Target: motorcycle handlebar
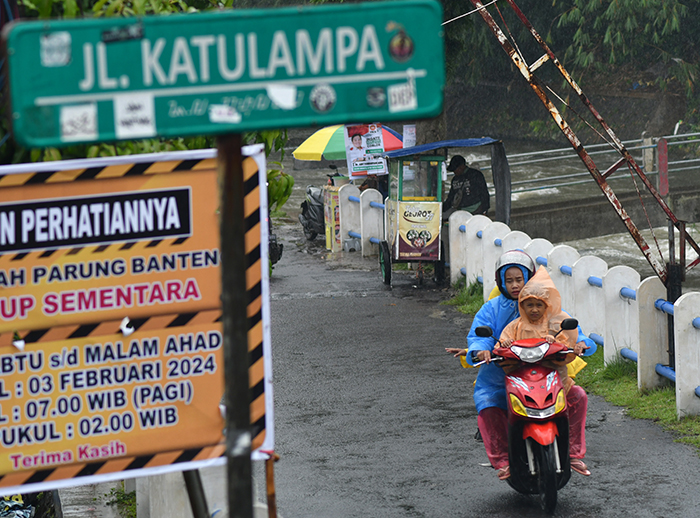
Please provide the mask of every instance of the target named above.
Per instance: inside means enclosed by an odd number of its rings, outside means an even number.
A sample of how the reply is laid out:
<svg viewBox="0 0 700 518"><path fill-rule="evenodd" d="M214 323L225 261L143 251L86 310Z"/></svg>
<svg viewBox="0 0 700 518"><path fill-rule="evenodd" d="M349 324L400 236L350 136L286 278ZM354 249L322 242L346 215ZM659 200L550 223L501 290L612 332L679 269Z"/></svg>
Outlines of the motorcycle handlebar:
<svg viewBox="0 0 700 518"><path fill-rule="evenodd" d="M496 356L490 358L490 361L494 361L495 362L504 360L504 357ZM575 353L575 349L567 349L566 351L562 351L557 354L568 354ZM477 367L483 364L488 363L486 362L488 361L484 360L473 364L473 367Z"/></svg>
<svg viewBox="0 0 700 518"><path fill-rule="evenodd" d="M504 360L504 358L499 356L495 356L490 358L490 361L500 361ZM473 365L475 367L477 367L488 362L485 360L482 361L478 362Z"/></svg>

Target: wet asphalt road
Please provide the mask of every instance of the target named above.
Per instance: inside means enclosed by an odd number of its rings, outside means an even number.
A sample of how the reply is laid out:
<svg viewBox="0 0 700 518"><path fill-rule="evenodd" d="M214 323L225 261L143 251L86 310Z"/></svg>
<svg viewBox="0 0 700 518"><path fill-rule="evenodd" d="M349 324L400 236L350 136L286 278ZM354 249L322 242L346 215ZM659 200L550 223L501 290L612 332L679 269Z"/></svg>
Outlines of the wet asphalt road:
<svg viewBox="0 0 700 518"><path fill-rule="evenodd" d="M450 295L429 281L418 287L411 273L395 272L393 289L383 286L375 259L361 259L358 253L326 254L320 237L313 243L306 242L297 223L278 226L277 233L285 245L284 255L273 271L271 283L272 336L274 376L276 451L282 456L275 469L278 509L283 518L326 517L330 518L457 517L544 517L535 499L520 495L498 479L493 468L480 466L487 461L482 443L475 441L476 417L471 388L477 372L463 368L442 348L463 345L471 319L440 303ZM700 456L692 449L676 442L652 422L632 420L621 410L591 395L587 423L588 454L586 460L594 475L586 478L574 473L568 485L560 491L556 517L700 517Z"/></svg>

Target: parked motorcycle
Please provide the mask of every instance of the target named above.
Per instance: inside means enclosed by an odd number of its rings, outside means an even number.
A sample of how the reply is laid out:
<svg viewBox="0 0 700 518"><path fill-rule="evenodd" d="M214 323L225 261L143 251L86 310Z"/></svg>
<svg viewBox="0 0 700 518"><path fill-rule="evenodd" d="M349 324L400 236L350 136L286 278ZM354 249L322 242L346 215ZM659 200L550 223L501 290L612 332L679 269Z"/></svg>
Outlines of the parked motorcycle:
<svg viewBox="0 0 700 518"><path fill-rule="evenodd" d="M302 225L305 237L310 241L315 239L318 234L325 234L324 208L323 199L323 193L321 188L315 186L309 185L306 190L305 199L301 204L301 212L298 218Z"/></svg>
<svg viewBox="0 0 700 518"><path fill-rule="evenodd" d="M567 354L574 354L573 350L558 342L550 343L540 338L515 340L509 348L495 347L491 361L501 361L516 366L506 374L506 388L510 476L507 480L508 484L520 493L538 495L542 509L549 514L553 513L557 502L557 492L568 483L571 473L569 451L569 426L566 397L562 381L554 368L541 364L545 360L565 361ZM577 319L565 319L561 325L561 330L574 330L578 324ZM477 335L483 337L493 336L490 327L481 326L475 330Z"/></svg>
<svg viewBox="0 0 700 518"><path fill-rule="evenodd" d="M276 234L273 233L273 230L271 218L268 217L268 231L269 229L268 238L268 255L271 265L275 264L281 259L283 251L283 244L278 242Z"/></svg>

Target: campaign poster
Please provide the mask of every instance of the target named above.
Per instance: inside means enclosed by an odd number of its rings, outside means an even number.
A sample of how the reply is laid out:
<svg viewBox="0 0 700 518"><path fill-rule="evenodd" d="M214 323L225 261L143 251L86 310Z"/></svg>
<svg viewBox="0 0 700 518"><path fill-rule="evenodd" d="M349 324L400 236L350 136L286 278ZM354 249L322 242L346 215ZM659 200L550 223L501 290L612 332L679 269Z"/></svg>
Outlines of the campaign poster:
<svg viewBox="0 0 700 518"><path fill-rule="evenodd" d="M399 260L419 260L438 261L440 257L440 242L441 204L433 202L398 202L398 242Z"/></svg>
<svg viewBox="0 0 700 518"><path fill-rule="evenodd" d="M403 125L403 147L406 148L412 147L416 145L416 124Z"/></svg>
<svg viewBox="0 0 700 518"><path fill-rule="evenodd" d="M323 186L324 200L324 214L326 238L326 249L335 252L341 252L342 246L340 236L340 222L339 213L340 209L339 202L339 187L331 186Z"/></svg>
<svg viewBox="0 0 700 518"><path fill-rule="evenodd" d="M370 174L382 175L387 174L387 170L385 160L382 156L384 152L384 144L381 124L377 123L373 124L345 125L345 143L348 172L350 178L360 178Z"/></svg>

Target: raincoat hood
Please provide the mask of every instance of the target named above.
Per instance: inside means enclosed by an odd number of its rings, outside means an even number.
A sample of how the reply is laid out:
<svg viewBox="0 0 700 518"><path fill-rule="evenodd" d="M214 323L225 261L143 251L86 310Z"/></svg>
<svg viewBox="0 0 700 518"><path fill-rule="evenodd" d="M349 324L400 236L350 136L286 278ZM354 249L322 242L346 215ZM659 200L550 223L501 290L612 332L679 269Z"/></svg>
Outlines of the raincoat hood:
<svg viewBox="0 0 700 518"><path fill-rule="evenodd" d="M550 321L551 318L561 313L561 297L546 269L541 265L534 276L528 281L520 292L518 297L519 311L523 321L526 323L527 319L523 309L523 301L527 299L536 299L541 301L548 307L542 317L537 323Z"/></svg>
<svg viewBox="0 0 700 518"><path fill-rule="evenodd" d="M541 266L520 292L518 301L520 314L519 337L523 338L530 337L544 337L548 331L555 335L561 328L561 322L569 316L561 308L561 296L545 267ZM523 308L523 301L532 298L542 301L547 306L544 315L536 322L530 322ZM571 346L576 343L577 332L565 331L558 335L557 340Z"/></svg>

